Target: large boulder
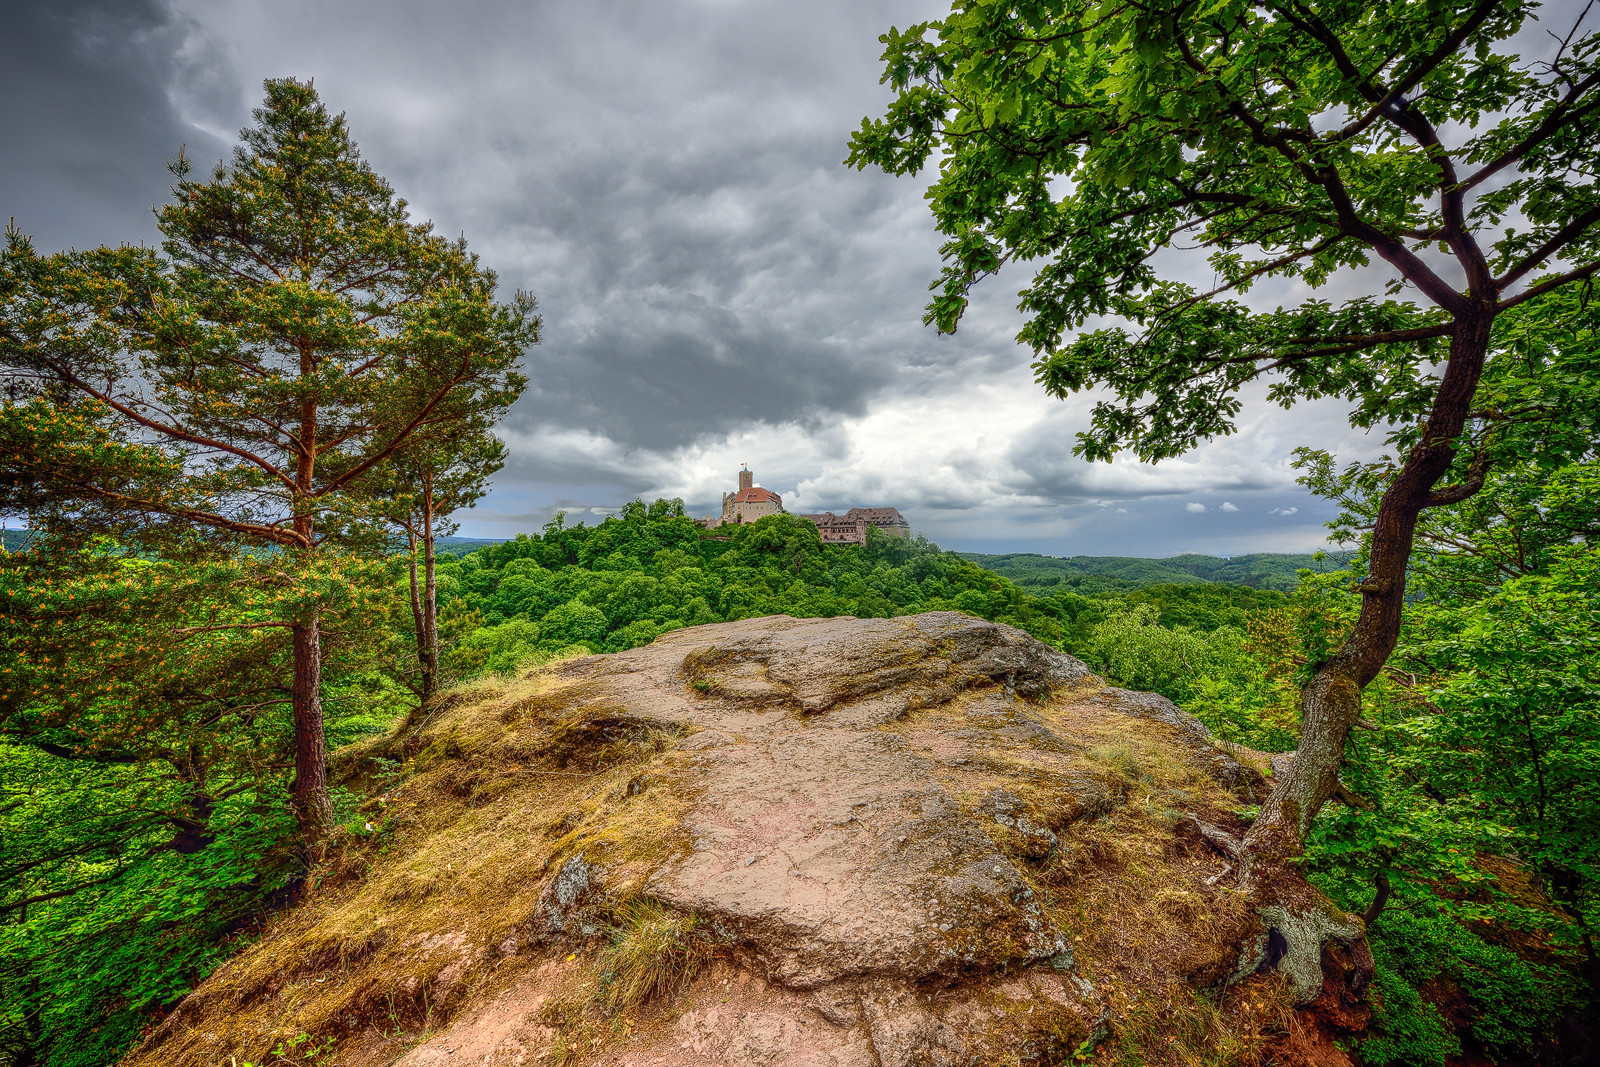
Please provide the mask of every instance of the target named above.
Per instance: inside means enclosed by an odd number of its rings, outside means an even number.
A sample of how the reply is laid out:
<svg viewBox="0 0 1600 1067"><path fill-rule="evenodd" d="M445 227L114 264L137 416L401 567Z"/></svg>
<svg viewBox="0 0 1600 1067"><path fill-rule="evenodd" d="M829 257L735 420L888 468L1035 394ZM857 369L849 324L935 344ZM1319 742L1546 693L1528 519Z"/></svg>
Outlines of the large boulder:
<svg viewBox="0 0 1600 1067"><path fill-rule="evenodd" d="M1105 1039L1170 1050L1179 1010L1192 1013L1196 991L1217 997L1261 925L1231 887L1228 861L1194 829L1240 833L1234 810L1259 796L1260 778L1213 743L1203 726L1160 697L1108 688L1078 661L1014 629L951 612L885 620L764 618L680 630L625 654L587 657L455 694L422 728L341 756L346 777L370 772L379 756L409 759L410 777L369 806L377 840L355 841L321 884L171 1014L127 1062L172 1065L258 1062L275 1043L298 1040L336 1051L346 1067L527 1063L845 1065L1056 1063Z"/></svg>

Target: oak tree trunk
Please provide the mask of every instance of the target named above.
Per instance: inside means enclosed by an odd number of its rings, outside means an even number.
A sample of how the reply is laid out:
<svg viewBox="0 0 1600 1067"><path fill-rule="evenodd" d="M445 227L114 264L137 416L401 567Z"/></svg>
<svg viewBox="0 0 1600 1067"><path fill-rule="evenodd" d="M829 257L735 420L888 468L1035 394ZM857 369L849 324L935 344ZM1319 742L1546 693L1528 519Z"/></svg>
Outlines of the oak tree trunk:
<svg viewBox="0 0 1600 1067"><path fill-rule="evenodd" d="M1361 713L1361 691L1380 673L1396 645L1400 631L1408 565L1418 518L1425 508L1463 499L1475 489L1469 486L1441 494L1434 489L1452 465L1482 371L1494 318L1493 303L1479 302L1456 320L1445 372L1423 433L1382 497L1373 530L1368 576L1359 588L1363 601L1356 625L1341 647L1317 670L1302 691L1301 739L1289 769L1278 778L1243 844L1252 867L1262 861L1278 861L1299 853L1315 815L1336 789L1348 734Z"/></svg>

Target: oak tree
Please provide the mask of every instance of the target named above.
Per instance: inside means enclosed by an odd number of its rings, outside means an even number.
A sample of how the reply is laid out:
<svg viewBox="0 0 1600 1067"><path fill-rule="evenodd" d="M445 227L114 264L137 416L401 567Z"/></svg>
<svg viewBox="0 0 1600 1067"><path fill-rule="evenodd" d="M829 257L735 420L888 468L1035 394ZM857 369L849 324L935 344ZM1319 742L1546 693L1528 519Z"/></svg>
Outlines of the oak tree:
<svg viewBox="0 0 1600 1067"><path fill-rule="evenodd" d="M1589 282L1600 267L1600 36L1568 21L1537 63L1513 55L1508 40L1532 25L1536 5L1519 0L1093 0L1044 0L1004 4L959 0L945 19L885 34L885 79L897 93L884 118L866 121L851 142L849 162L904 175L936 161L939 173L928 194L947 260L926 320L953 332L978 281L1012 264L1035 263L1020 304L1038 381L1055 396L1101 390L1075 451L1094 461L1126 451L1153 462L1233 431L1245 388L1258 384L1280 406L1326 396L1346 399L1354 426L1389 428L1400 455L1374 512L1359 619L1346 640L1315 665L1302 694L1300 746L1244 841L1258 870L1297 852L1316 813L1336 790L1346 738L1360 711L1362 689L1382 671L1399 633L1407 570L1420 515L1470 499L1486 477L1495 420L1474 402L1497 324L1512 309ZM1249 302L1247 293L1264 282L1297 299L1278 306Z"/></svg>

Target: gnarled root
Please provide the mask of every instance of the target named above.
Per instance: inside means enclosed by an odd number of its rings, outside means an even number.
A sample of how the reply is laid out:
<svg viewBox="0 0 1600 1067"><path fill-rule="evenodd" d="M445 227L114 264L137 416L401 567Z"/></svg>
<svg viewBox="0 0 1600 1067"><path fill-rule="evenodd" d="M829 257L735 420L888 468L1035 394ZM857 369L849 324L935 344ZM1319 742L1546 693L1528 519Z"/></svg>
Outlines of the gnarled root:
<svg viewBox="0 0 1600 1067"><path fill-rule="evenodd" d="M1352 967L1343 978L1351 993L1360 996L1374 975L1375 966L1366 938L1366 925L1360 915L1343 910L1305 881L1298 870L1251 855L1247 850L1240 865L1246 873L1240 884L1254 900L1261 928L1255 939L1242 950L1239 962L1226 984L1231 985L1253 974L1281 971L1289 978L1296 1006L1306 1005L1316 998L1323 986L1323 947L1331 939L1346 946Z"/></svg>
<svg viewBox="0 0 1600 1067"><path fill-rule="evenodd" d="M1320 906L1292 907L1281 904L1269 904L1256 909L1265 927L1242 954L1237 968L1227 981L1230 985L1256 973L1280 970L1290 979L1295 1005L1304 1005L1316 998L1323 985L1322 948L1326 939L1333 938L1351 947L1354 958L1370 960L1370 952L1365 945L1365 929L1359 918L1325 901Z"/></svg>

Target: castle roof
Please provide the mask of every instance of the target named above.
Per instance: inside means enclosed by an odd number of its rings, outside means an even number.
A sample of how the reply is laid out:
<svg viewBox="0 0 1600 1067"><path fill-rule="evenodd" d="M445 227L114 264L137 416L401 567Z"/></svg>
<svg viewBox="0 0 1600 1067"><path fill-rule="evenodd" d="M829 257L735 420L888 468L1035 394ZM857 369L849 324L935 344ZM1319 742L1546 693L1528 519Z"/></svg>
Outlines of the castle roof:
<svg viewBox="0 0 1600 1067"><path fill-rule="evenodd" d="M736 503L757 502L766 502L770 501L781 505L781 496L761 487L753 486L749 488L739 490L732 498L732 502Z"/></svg>

